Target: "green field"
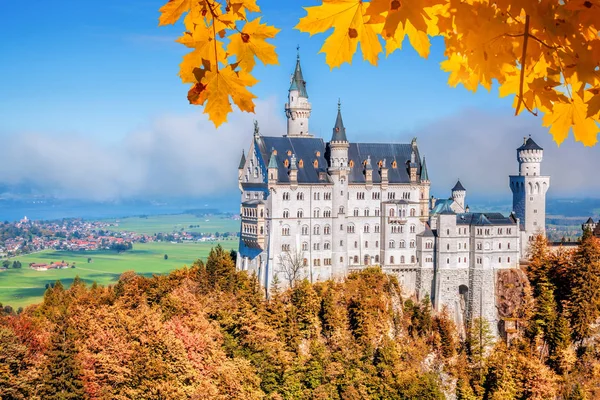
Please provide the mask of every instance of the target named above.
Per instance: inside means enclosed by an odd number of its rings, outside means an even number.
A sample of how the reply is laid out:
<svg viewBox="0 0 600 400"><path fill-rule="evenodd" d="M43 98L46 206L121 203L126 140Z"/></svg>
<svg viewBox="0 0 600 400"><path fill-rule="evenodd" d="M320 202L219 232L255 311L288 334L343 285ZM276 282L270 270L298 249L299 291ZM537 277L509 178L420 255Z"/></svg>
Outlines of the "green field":
<svg viewBox="0 0 600 400"><path fill-rule="evenodd" d="M218 232L238 232L240 227L240 222L229 218L225 218L221 216L207 216L201 217L191 214L178 214L176 215L162 215L143 217L132 217L113 219L106 219L105 222L118 223L118 227L111 227L110 230L119 231L128 231L151 235L157 233L170 233L183 230L189 232L213 233ZM196 226L199 225L199 228L189 228L190 225Z"/></svg>
<svg viewBox="0 0 600 400"><path fill-rule="evenodd" d="M115 283L123 271L133 270L140 274L149 276L168 272L186 265L190 265L198 258L205 259L212 247L219 243L226 249L237 249L238 243L236 239L217 242L185 243L168 243L164 242L142 243L134 243L132 250L120 254L110 251L96 251L74 252L47 250L40 252L10 259L10 261L19 260L24 265L22 269L9 269L0 273L0 302L4 305L10 305L15 308L39 302L43 297L46 284L61 280L65 286L69 286L76 275L91 284L94 280L99 284L105 285ZM27 267L31 262L46 263L63 260L69 263L75 262L76 268L42 271L36 271ZM164 254L168 254L168 260L164 260ZM92 263L87 262L88 257L92 258ZM139 229L144 229L141 224Z"/></svg>

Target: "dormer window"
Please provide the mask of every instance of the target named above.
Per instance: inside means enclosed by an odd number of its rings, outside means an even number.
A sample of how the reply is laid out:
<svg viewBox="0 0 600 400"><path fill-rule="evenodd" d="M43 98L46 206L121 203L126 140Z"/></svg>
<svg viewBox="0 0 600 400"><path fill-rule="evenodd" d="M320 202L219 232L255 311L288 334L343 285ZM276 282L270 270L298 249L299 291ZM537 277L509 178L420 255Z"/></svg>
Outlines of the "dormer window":
<svg viewBox="0 0 600 400"><path fill-rule="evenodd" d="M285 159L287 160L284 160L284 167L288 168L289 166L289 160Z"/></svg>
<svg viewBox="0 0 600 400"><path fill-rule="evenodd" d="M318 168L318 160L314 160L313 165L314 168Z"/></svg>
<svg viewBox="0 0 600 400"><path fill-rule="evenodd" d="M288 156L291 156L292 155L292 151L290 150L288 150L287 153Z"/></svg>
<svg viewBox="0 0 600 400"><path fill-rule="evenodd" d="M397 168L397 162L394 160L392 163L392 168Z"/></svg>
<svg viewBox="0 0 600 400"><path fill-rule="evenodd" d="M301 159L298 164L299 168L303 168L303 164L304 166L303 161L302 159Z"/></svg>
<svg viewBox="0 0 600 400"><path fill-rule="evenodd" d="M352 160L350 160L349 165L350 168L353 168L354 166L354 161Z"/></svg>

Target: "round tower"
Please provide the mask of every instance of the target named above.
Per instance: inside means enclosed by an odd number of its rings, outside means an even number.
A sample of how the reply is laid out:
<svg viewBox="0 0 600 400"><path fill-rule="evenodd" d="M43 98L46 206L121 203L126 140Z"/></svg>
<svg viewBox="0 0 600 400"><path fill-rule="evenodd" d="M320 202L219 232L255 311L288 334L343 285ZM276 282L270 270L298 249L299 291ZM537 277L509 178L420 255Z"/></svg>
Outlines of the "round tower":
<svg viewBox="0 0 600 400"><path fill-rule="evenodd" d="M466 190L461 183L459 179L452 189L452 199L456 202L459 207L459 212L465 212L465 206Z"/></svg>
<svg viewBox="0 0 600 400"><path fill-rule="evenodd" d="M550 176L541 176L541 163L543 159L543 149L530 137L525 137L523 144L517 150L517 159L519 163L519 174L510 176L510 187L513 194L513 210L516 216L519 220L521 233L521 258L527 257L528 243L538 234L545 234L545 222L546 194L550 184Z"/></svg>
<svg viewBox="0 0 600 400"><path fill-rule="evenodd" d="M304 81L300 64L300 58L298 52L295 70L291 78L291 82L288 95L288 101L285 105L285 111L287 119L287 136L292 137L312 137L309 132L309 120L311 112L311 105L308 100L308 96L306 88L306 81Z"/></svg>

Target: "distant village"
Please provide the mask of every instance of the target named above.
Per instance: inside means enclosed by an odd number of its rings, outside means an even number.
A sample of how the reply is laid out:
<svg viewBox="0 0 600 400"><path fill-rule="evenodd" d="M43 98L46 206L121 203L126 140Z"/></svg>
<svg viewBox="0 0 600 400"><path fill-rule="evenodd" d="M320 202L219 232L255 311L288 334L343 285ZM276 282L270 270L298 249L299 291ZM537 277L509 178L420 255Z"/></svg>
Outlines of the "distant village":
<svg viewBox="0 0 600 400"><path fill-rule="evenodd" d="M34 221L25 217L17 222L0 222L0 258L6 258L33 253L49 249L67 251L83 251L106 250L125 251L131 248L133 243L145 243L157 241L165 241L179 243L212 241L237 236L238 232L211 233L187 232L183 229L179 232L161 233L150 235L118 230L119 222L93 221L86 221L82 219L66 219L58 221ZM56 262L49 264L33 264L28 267L41 270L68 268L73 266L63 262ZM12 264L6 260L0 264L0 268L9 268Z"/></svg>

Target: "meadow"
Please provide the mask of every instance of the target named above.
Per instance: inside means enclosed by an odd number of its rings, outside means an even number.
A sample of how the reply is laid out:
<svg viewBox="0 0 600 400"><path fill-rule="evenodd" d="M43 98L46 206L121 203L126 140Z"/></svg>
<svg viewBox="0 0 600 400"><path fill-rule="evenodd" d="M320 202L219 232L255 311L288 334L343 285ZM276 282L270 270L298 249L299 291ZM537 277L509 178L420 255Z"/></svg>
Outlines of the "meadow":
<svg viewBox="0 0 600 400"><path fill-rule="evenodd" d="M123 272L132 270L141 275L163 274L186 265L191 265L196 259L206 259L212 247L220 244L227 250L238 248L238 240L226 240L216 242L172 243L168 242L134 243L132 250L122 253L106 250L73 252L49 250L18 257L11 258L10 261L20 260L24 268L18 269L9 269L0 273L0 303L17 308L40 302L44 295L46 284L59 280L68 288L76 275L89 284L93 282L103 285L114 284ZM64 260L70 264L75 263L75 268L43 271L35 271L28 267L30 263L47 263ZM164 259L164 254L168 254L168 260ZM88 264L88 258L93 259ZM140 225L139 229L146 229Z"/></svg>
<svg viewBox="0 0 600 400"><path fill-rule="evenodd" d="M102 221L119 224L118 226L108 228L109 230L120 231L128 231L151 235L157 233L171 233L183 230L190 232L210 233L221 232L238 232L240 227L240 221L220 216L198 216L191 214L176 214L172 215L136 216L133 217L106 219ZM190 225L195 227L190 229Z"/></svg>

